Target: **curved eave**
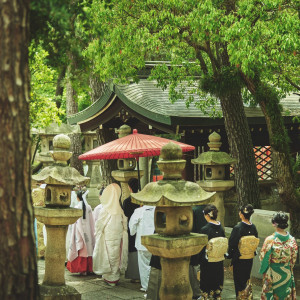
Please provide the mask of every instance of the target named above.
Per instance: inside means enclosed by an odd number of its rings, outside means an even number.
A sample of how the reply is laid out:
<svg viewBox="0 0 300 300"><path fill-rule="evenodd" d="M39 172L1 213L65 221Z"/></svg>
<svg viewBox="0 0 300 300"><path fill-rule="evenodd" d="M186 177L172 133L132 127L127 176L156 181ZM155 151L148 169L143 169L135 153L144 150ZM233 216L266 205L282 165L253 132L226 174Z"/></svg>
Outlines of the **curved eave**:
<svg viewBox="0 0 300 300"><path fill-rule="evenodd" d="M165 125L172 125L171 118L172 117L164 115L157 113L155 113L144 108L138 105L136 105L131 101L119 90L117 86L114 86L113 90L120 100L130 109L134 111L140 115L145 116L155 122L161 123Z"/></svg>
<svg viewBox="0 0 300 300"><path fill-rule="evenodd" d="M114 100L115 96L114 92L113 92L109 86L107 86L105 91L101 98L85 109L69 117L68 118L68 123L72 125L77 124L81 126L81 124L86 123L90 121L100 115L110 107Z"/></svg>

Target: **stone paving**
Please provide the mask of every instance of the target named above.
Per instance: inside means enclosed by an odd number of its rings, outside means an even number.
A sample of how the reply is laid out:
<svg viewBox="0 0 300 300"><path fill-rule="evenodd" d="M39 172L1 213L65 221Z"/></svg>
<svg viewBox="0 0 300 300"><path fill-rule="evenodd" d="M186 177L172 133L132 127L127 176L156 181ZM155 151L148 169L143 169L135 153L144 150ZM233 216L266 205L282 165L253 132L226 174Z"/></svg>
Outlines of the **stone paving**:
<svg viewBox="0 0 300 300"><path fill-rule="evenodd" d="M130 280L126 279L122 276L119 285L114 287L108 286L102 279L95 275L81 276L78 274L71 274L66 268L65 274L66 284L67 284L77 289L82 296L82 300L112 300L129 299L127 300L136 299L145 299L144 296L145 293L140 291L140 284L136 283L131 283ZM222 295L222 299L235 299L235 295L233 281L231 277L230 271L227 270L225 273L225 277L224 288ZM42 283L45 271L45 261L41 259L38 260L39 282ZM253 286L254 300L260 299L260 295L261 289L259 281L257 284ZM298 296L297 299L300 299Z"/></svg>

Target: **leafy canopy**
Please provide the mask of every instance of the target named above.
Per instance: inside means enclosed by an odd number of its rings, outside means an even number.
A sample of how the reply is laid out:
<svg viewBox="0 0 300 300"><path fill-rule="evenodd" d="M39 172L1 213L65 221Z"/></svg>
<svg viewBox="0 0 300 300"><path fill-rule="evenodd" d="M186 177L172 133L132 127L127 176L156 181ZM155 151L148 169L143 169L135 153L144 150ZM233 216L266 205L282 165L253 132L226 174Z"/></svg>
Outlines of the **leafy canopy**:
<svg viewBox="0 0 300 300"><path fill-rule="evenodd" d="M45 63L49 54L41 47L35 48L31 47L29 52L34 52L34 55L31 55L32 59L30 61L31 83L30 108L30 119L31 127L38 128L43 128L54 122L60 123L62 117L66 114L61 108L57 108L55 100L55 94L57 73L56 70L50 67Z"/></svg>
<svg viewBox="0 0 300 300"><path fill-rule="evenodd" d="M112 78L117 82L138 81L138 71L144 68L146 60L168 60L170 64L160 64L153 68L150 79L155 79L162 88L170 87L171 100L182 97L184 86L194 87L193 91L201 94L203 90L217 97L222 93L237 86L242 87L246 78L254 78L258 73L261 79L287 92L293 89L286 77L293 81L298 79L297 69L299 65L299 58L298 51L300 44L299 40L300 24L298 13L297 1L275 0L243 0L237 1L229 0L130 0L116 0L104 1L94 0L92 6L87 10L92 28L93 39L84 54L95 62L95 67L103 81ZM193 101L192 96L189 101Z"/></svg>
<svg viewBox="0 0 300 300"><path fill-rule="evenodd" d="M64 94L56 96L56 85L63 87L67 84L63 75L61 79L61 74L65 74L68 67L68 76L76 93L76 98L80 110L90 105L88 80L89 78L89 62L83 59L82 54L82 50L87 43L89 38L87 28L89 27L85 13L85 7L88 6L90 1L82 0L68 1L70 0L56 0L52 1L40 0L33 0L31 3L30 17L31 22L30 31L31 35L30 58L30 68L32 75L32 89L30 106L31 112L31 126L39 128L47 126L52 121L66 121L66 98L65 89L62 89Z"/></svg>

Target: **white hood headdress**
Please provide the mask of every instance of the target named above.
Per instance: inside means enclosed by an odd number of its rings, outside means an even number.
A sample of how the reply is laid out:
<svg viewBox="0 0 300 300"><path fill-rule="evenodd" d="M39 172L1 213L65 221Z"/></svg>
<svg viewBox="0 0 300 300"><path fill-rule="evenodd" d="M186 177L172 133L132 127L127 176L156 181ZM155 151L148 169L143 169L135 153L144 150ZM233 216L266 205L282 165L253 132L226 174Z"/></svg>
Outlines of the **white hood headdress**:
<svg viewBox="0 0 300 300"><path fill-rule="evenodd" d="M103 207L103 209L105 209L112 215L119 214L123 214L123 211L121 207L119 202L121 194L121 189L119 185L115 183L112 183L105 188L101 197L101 203Z"/></svg>

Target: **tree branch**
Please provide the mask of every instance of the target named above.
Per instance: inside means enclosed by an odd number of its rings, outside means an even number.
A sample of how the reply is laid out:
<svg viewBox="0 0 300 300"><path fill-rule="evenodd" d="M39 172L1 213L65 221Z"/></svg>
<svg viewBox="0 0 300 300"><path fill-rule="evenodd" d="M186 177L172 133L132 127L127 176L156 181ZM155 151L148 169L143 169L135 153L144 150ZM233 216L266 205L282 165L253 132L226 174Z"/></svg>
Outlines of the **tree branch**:
<svg viewBox="0 0 300 300"><path fill-rule="evenodd" d="M293 82L288 76L284 75L284 77L287 81L289 83L298 90L300 91L300 86Z"/></svg>
<svg viewBox="0 0 300 300"><path fill-rule="evenodd" d="M207 49L204 47L191 41L192 40L187 37L184 38L184 39L188 45L195 49L197 59L199 59L200 65L202 70L204 74L206 74L208 73L208 69L203 57L201 51L205 51L203 52L207 53Z"/></svg>
<svg viewBox="0 0 300 300"><path fill-rule="evenodd" d="M211 61L213 70L215 74L218 73L218 69L220 69L220 66L217 60L214 56L211 49L210 45L210 41L206 41L205 44L206 42L207 53Z"/></svg>
<svg viewBox="0 0 300 300"><path fill-rule="evenodd" d="M243 79L246 85L248 90L249 90L252 95L255 95L256 91L255 85L252 79L247 76L241 71L240 72L241 76Z"/></svg>
<svg viewBox="0 0 300 300"><path fill-rule="evenodd" d="M203 57L201 51L197 49L195 49L196 51L196 57L199 59L201 68L204 74L208 74L208 69Z"/></svg>

